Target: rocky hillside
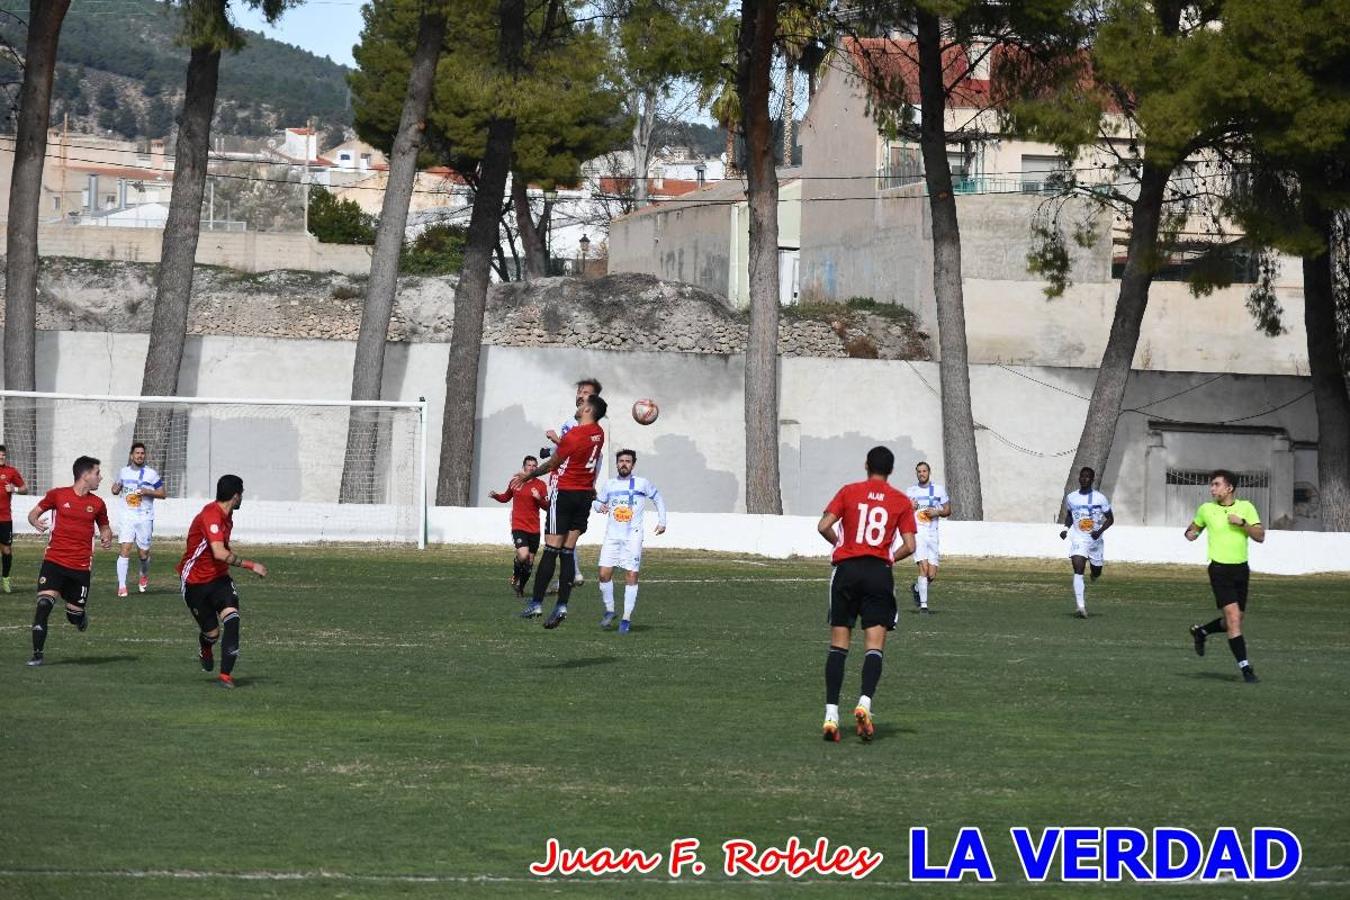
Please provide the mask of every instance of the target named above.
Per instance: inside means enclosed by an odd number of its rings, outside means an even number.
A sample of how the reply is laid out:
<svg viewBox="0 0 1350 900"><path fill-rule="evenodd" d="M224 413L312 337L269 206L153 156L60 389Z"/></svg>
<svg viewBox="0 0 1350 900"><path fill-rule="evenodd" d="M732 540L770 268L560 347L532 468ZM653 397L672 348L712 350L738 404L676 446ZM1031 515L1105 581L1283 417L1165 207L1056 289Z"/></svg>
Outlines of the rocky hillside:
<svg viewBox="0 0 1350 900"><path fill-rule="evenodd" d="M555 346L729 354L745 349L746 314L729 309L722 298L686 284L664 282L646 275L618 274L596 279L555 278L493 286L483 342L508 346ZM251 275L210 267L199 267L194 277L194 297L189 324L190 334L219 334L354 341L359 328L364 282L344 276L288 271ZM150 326L155 266L146 264L47 257L40 278L38 328L45 330L147 332ZM828 306L785 311L780 328L780 351L786 355L904 359L929 359L929 341L904 310ZM453 324L454 279L407 277L400 280L398 300L389 332L390 341L449 341Z"/></svg>

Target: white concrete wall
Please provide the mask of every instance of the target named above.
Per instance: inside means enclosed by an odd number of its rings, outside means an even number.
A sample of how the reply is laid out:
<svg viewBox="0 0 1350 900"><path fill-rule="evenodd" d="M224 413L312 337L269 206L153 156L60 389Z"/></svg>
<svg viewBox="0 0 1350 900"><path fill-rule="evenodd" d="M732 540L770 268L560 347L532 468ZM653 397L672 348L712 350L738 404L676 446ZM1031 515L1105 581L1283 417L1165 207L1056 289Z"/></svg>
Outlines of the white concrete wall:
<svg viewBox="0 0 1350 900"><path fill-rule="evenodd" d="M477 451L472 481L473 503L491 505L488 492L502 486L526 453L536 453L572 407L573 383L582 376L599 377L611 406L609 450L628 446L639 452L638 470L659 484L676 512L732 513L744 511L743 358L685 353L604 352L566 348L485 347L478 394ZM816 515L840 484L858 477L867 448L882 442L895 450L901 479L921 458L932 463L937 480L944 480L937 364L845 359L785 358L781 360L780 458L785 509L789 514ZM987 518L1000 521L1047 522L1054 519L1095 376L1094 370L990 365L972 367L972 392ZM1149 418L1204 422L1244 419L1247 425L1282 429L1294 443L1317 441L1313 402L1307 378L1138 372L1131 377L1113 451L1101 483L1124 525L1159 521L1149 509ZM349 393L354 344L345 342L207 336L189 338L180 383L186 396L344 399ZM134 395L139 387L147 338L142 335L43 332L38 341L38 390ZM430 477L434 482L441 427L448 344L389 344L384 383L385 400L429 400ZM306 465L341 467L342 446L336 438L311 443L299 435L286 444L288 455L306 446ZM1187 441L1168 442L1166 465L1199 468L1237 465L1213 448L1190 458ZM634 400L653 396L663 408L660 420L650 428L636 425L626 412ZM280 451L263 441L246 447L256 480ZM120 439L101 440L87 451L110 460L123 453ZM305 495L275 499L322 499Z"/></svg>

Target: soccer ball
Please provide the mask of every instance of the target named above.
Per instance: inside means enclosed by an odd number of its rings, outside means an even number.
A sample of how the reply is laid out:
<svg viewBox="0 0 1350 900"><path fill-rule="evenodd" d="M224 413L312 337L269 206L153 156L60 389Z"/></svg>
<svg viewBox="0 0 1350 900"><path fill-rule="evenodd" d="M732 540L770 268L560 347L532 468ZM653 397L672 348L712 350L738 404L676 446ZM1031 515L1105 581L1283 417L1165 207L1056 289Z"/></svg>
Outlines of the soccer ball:
<svg viewBox="0 0 1350 900"><path fill-rule="evenodd" d="M640 399L633 404L632 411L633 419L641 425L650 425L657 420L660 410L655 401L651 399Z"/></svg>

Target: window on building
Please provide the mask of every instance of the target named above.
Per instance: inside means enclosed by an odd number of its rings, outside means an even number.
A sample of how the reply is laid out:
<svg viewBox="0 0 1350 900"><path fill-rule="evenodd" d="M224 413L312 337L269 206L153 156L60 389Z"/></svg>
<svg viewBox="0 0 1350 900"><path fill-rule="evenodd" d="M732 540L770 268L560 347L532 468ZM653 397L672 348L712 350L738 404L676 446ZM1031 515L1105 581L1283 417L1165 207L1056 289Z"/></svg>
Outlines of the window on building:
<svg viewBox="0 0 1350 900"><path fill-rule="evenodd" d="M922 157L918 148L900 145L888 144L885 149L885 153L878 180L878 189L882 190L901 187L919 182L923 177Z"/></svg>
<svg viewBox="0 0 1350 900"><path fill-rule="evenodd" d="M1243 239L1229 243L1195 240L1178 242L1160 262L1152 277L1154 281L1183 282L1202 276L1204 281L1237 284L1254 284L1259 276L1259 256ZM1127 258L1128 241L1119 237L1113 246L1112 278L1122 279Z"/></svg>
<svg viewBox="0 0 1350 900"><path fill-rule="evenodd" d="M1022 154L1021 159L1022 192L1027 193L1055 193L1064 187L1070 173L1068 160L1063 157L1055 155L1040 155Z"/></svg>
<svg viewBox="0 0 1350 900"><path fill-rule="evenodd" d="M61 198L59 195L55 195L51 198L52 200L52 212L60 212L61 208Z"/></svg>

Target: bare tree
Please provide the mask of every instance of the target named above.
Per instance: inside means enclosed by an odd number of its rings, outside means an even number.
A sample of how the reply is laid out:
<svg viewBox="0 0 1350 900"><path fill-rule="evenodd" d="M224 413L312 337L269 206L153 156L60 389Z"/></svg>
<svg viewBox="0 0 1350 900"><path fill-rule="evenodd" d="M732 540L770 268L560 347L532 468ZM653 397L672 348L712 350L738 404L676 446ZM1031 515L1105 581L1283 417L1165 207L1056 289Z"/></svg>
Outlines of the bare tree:
<svg viewBox="0 0 1350 900"><path fill-rule="evenodd" d="M546 239L553 203L545 197L539 221L534 220L528 195L528 186L525 178L514 172L511 178L511 201L516 221L517 234L525 256L523 274L525 281L548 276L548 253Z"/></svg>
<svg viewBox="0 0 1350 900"><path fill-rule="evenodd" d="M779 462L778 413L779 409L778 356L779 289L778 276L778 185L774 159L774 136L770 105L778 9L776 0L743 0L736 56L736 84L742 107L742 125L746 143L746 168L749 217L748 269L750 300L750 317L745 358L746 504L749 513L782 514Z"/></svg>
<svg viewBox="0 0 1350 900"><path fill-rule="evenodd" d="M388 330L396 294L400 259L417 170L417 161L434 86L437 63L444 47L447 30L447 15L443 4L431 3L422 8L404 105L389 161L389 175L375 240L360 329L355 350L351 399L355 401L379 400L381 394ZM340 495L343 502L368 503L378 502L380 492L374 478L380 423L375 409L353 407L350 416Z"/></svg>
<svg viewBox="0 0 1350 900"><path fill-rule="evenodd" d="M38 231L43 172L51 96L61 27L71 0L54 0L32 4L27 34L8 211L4 355L5 388L32 391L36 387L35 366L36 301L38 269ZM11 399L5 406L5 440L11 462L33 479L36 456L36 410L34 404Z"/></svg>

